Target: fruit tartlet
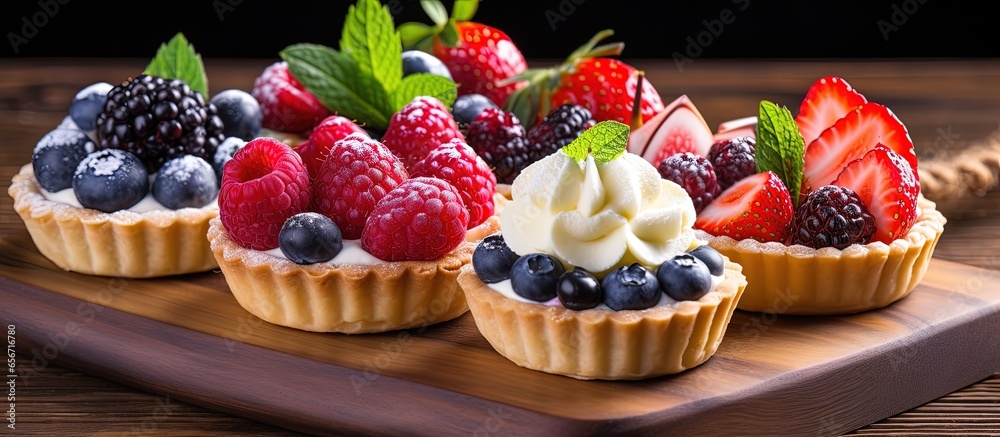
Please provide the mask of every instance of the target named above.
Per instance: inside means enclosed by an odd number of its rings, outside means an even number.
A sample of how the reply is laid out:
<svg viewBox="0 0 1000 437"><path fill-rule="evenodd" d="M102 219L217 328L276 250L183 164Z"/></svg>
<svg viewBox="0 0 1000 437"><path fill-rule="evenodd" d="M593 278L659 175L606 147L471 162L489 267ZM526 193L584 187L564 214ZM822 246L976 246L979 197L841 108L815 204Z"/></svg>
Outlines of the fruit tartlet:
<svg viewBox="0 0 1000 437"><path fill-rule="evenodd" d="M224 169L219 199L220 215L212 221L207 236L231 291L243 308L270 323L313 332L370 333L424 326L453 319L469 310L456 278L462 266L470 262L475 243L499 227L494 199L496 182L491 171L467 144L457 138L438 145L408 170L401 159L380 141L374 140L352 122L334 114L313 130L307 143L294 149L276 139L263 137L252 140L239 150Z"/></svg>
<svg viewBox="0 0 1000 437"><path fill-rule="evenodd" d="M500 231L484 239L476 248L471 265L463 267L459 278L478 329L498 352L521 367L582 379L640 379L675 373L703 364L715 353L746 284L740 267L695 238L695 211L691 199L678 184L660 178L655 168L636 154L624 153L629 127L613 120L597 123L565 147L525 168L512 184L512 199L501 212Z"/></svg>
<svg viewBox="0 0 1000 437"><path fill-rule="evenodd" d="M788 109L763 100L757 120L741 119L719 132L707 155L675 154L659 163L662 176L680 182L701 207L695 226L712 247L742 265L749 284L738 308L751 311L809 315L849 314L885 307L907 296L922 279L947 219L920 193L915 150L905 127L888 107L868 100L841 78L829 76L815 81L807 92L794 119Z"/></svg>
<svg viewBox="0 0 1000 437"><path fill-rule="evenodd" d="M43 137L35 146L30 164L24 166L8 188L16 207L39 251L60 268L85 274L143 278L207 271L218 267L205 238L209 220L217 215L218 175L237 138L227 136L238 131L255 136L259 127L259 108L249 93L231 89L206 102L207 85L198 91L185 80L157 75L160 59L186 50L195 55L180 34L157 54L145 73L129 79L116 86L102 82L83 88L74 98L64 122ZM201 70L200 58L195 60L191 70Z"/></svg>

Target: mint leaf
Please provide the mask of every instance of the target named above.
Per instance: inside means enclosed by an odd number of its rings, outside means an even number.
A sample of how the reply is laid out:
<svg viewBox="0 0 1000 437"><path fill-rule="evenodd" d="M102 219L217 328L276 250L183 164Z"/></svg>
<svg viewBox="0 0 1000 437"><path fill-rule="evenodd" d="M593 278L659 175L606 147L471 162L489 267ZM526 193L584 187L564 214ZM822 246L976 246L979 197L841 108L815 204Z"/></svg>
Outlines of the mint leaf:
<svg viewBox="0 0 1000 437"><path fill-rule="evenodd" d="M450 108L453 104L457 96L457 84L454 82L444 77L427 73L416 73L403 78L400 84L392 94L393 105L396 109L392 112L396 112L401 109L414 98L418 96L431 96L441 101L445 106Z"/></svg>
<svg viewBox="0 0 1000 437"><path fill-rule="evenodd" d="M182 33L177 33L169 42L160 45L154 58L143 70L143 74L161 77L168 79L179 79L184 81L194 90L199 92L207 99L209 98L207 78L201 57L187 40Z"/></svg>
<svg viewBox="0 0 1000 437"><path fill-rule="evenodd" d="M422 8L431 20L437 25L441 25L447 22L449 18L447 10L441 1L435 0L422 0L420 3Z"/></svg>
<svg viewBox="0 0 1000 437"><path fill-rule="evenodd" d="M588 153L595 157L595 161L604 163L612 161L622 155L626 149L630 130L628 125L615 121L601 121L585 131L578 137L562 149L567 155L576 160L585 160Z"/></svg>
<svg viewBox="0 0 1000 437"><path fill-rule="evenodd" d="M296 44L286 48L280 52L281 58L288 63L292 75L329 110L349 118L355 119L369 127L377 129L385 129L388 125L387 111L383 108L392 105L388 95L374 77L363 72L352 58L331 48L313 44Z"/></svg>
<svg viewBox="0 0 1000 437"><path fill-rule="evenodd" d="M455 0L452 10L452 18L458 22L470 21L476 13L478 5L478 0Z"/></svg>
<svg viewBox="0 0 1000 437"><path fill-rule="evenodd" d="M381 86L383 94L394 89L399 83L402 77L401 44L400 35L395 30L391 15L386 7L377 0L359 0L357 4L349 7L342 31L339 50L349 55L357 64L362 74L374 77L377 83L367 86ZM384 111L389 111L388 100L373 102Z"/></svg>
<svg viewBox="0 0 1000 437"><path fill-rule="evenodd" d="M794 208L798 207L803 172L804 140L792 115L787 108L766 100L762 100L759 107L758 123L757 127L755 156L757 172L773 171L783 181L790 192Z"/></svg>

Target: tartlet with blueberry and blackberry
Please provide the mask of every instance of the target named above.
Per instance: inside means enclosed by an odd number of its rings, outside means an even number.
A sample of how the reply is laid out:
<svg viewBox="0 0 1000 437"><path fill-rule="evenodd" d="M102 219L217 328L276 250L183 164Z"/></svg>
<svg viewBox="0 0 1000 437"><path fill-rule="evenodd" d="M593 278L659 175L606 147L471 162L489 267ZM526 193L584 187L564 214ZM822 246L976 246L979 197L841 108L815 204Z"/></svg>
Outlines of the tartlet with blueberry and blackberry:
<svg viewBox="0 0 1000 437"><path fill-rule="evenodd" d="M512 199L500 214L500 231L484 239L476 248L471 264L463 267L459 278L478 328L498 353L525 368L582 379L643 379L683 371L706 362L716 351L747 282L738 266L694 237L695 208L689 195L677 184L659 177L656 169L641 157L625 151L629 127L614 121L603 121L590 128L566 146L524 168L512 183Z"/></svg>
<svg viewBox="0 0 1000 437"><path fill-rule="evenodd" d="M137 278L146 278L206 271L218 267L205 238L209 220L218 215L216 201L221 167L242 143L240 138L227 136L239 131L254 135L259 129L259 107L249 94L235 89L225 95L240 94L234 98L205 101L206 81L188 78L198 89L179 78L169 78L172 72L162 67L161 58L172 53L200 68L200 60L180 34L161 48L146 72L115 86L102 82L83 88L74 98L64 122L40 139L33 151L31 162L16 175L8 191L38 250L61 269L87 274Z"/></svg>

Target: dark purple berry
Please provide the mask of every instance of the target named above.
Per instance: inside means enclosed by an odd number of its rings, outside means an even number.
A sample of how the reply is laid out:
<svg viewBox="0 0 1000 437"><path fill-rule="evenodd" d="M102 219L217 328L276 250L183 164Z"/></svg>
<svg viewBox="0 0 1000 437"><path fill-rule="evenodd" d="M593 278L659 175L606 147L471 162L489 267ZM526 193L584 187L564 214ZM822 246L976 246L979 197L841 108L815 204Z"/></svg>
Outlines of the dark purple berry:
<svg viewBox="0 0 1000 437"><path fill-rule="evenodd" d="M479 243L473 253L472 263L474 269L481 280L485 283L495 283L509 279L512 267L519 257L509 247L505 242L501 234L497 233L486 237Z"/></svg>
<svg viewBox="0 0 1000 437"><path fill-rule="evenodd" d="M72 186L77 199L83 207L107 212L111 212L128 209L142 200L149 192L149 176L143 163L134 155L125 151L114 149L108 149L91 153L80 162L74 174Z"/></svg>
<svg viewBox="0 0 1000 437"><path fill-rule="evenodd" d="M418 50L410 50L401 52L403 73L403 77L417 73L427 73L447 78L453 80L451 73L445 64L438 58L428 53Z"/></svg>
<svg viewBox="0 0 1000 437"><path fill-rule="evenodd" d="M810 193L796 211L791 224L792 244L799 244L814 248L833 247L839 249L843 249L853 244L866 244L871 241L876 231L875 220L857 194L852 189L831 185L826 185Z"/></svg>
<svg viewBox="0 0 1000 437"><path fill-rule="evenodd" d="M216 107L218 117L223 125L222 135L226 137L236 137L248 141L258 136L260 131L263 117L260 105L252 95L239 89L229 89L220 92L211 98L210 103Z"/></svg>
<svg viewBox="0 0 1000 437"><path fill-rule="evenodd" d="M566 270L560 261L549 255L540 253L531 253L520 257L512 266L510 276L511 286L514 292L523 298L539 302L546 302L556 297L557 291L556 285L559 278Z"/></svg>
<svg viewBox="0 0 1000 437"><path fill-rule="evenodd" d="M457 97L452 108L452 114L456 122L462 127L472 122L481 112L487 108L500 108L497 104L482 94L471 93L463 95Z"/></svg>
<svg viewBox="0 0 1000 437"><path fill-rule="evenodd" d="M745 136L722 141L713 144L709 150L708 159L714 166L720 190L724 191L740 180L756 173L755 150L755 137Z"/></svg>
<svg viewBox="0 0 1000 437"><path fill-rule="evenodd" d="M41 187L50 192L55 192L71 187L73 176L79 163L89 154L94 151L95 145L87 135L82 130L61 128L57 128L41 138L34 148L31 160L35 177Z"/></svg>
<svg viewBox="0 0 1000 437"><path fill-rule="evenodd" d="M504 111L498 108L486 108L467 126L465 135L467 142L490 167L496 176L497 183L510 184L521 172L526 167L531 163L525 139L526 135L525 129L516 116L511 112Z"/></svg>
<svg viewBox="0 0 1000 437"><path fill-rule="evenodd" d="M693 201L696 213L700 213L702 209L714 200L720 193L713 165L705 158L689 152L682 152L670 156L658 165L657 170L662 178L676 183L684 188Z"/></svg>
<svg viewBox="0 0 1000 437"><path fill-rule="evenodd" d="M724 274L725 261L722 255L715 249L707 245L701 245L696 248L689 251L687 253L701 260L708 268L711 275L716 276L720 276Z"/></svg>
<svg viewBox="0 0 1000 437"><path fill-rule="evenodd" d="M593 308L600 304L603 299L601 285L599 280L594 275L582 268L576 267L575 269L567 271L561 275L557 283L557 295L562 305L567 308L573 310L584 310Z"/></svg>
<svg viewBox="0 0 1000 437"><path fill-rule="evenodd" d="M603 302L610 308L616 311L625 310L637 310L646 309L654 306L658 303L662 293L656 276L640 264L634 263L629 266L623 266L613 270L605 276L601 284L604 294Z"/></svg>
<svg viewBox="0 0 1000 437"><path fill-rule="evenodd" d="M298 264L311 264L329 261L342 251L343 245L342 234L338 227L329 217L313 212L304 212L288 217L279 231L279 248L286 258Z"/></svg>
<svg viewBox="0 0 1000 437"><path fill-rule="evenodd" d="M529 161L533 162L552 154L578 137L582 132L591 127L596 123L590 111L583 106L570 104L564 104L554 109L539 123L533 126L527 133L527 144L529 152Z"/></svg>
<svg viewBox="0 0 1000 437"><path fill-rule="evenodd" d="M79 91L75 96L68 111L71 118L76 125L82 130L87 131L91 131L95 130L95 124L99 113L101 113L107 100L107 96L113 87L110 83L100 82L86 87Z"/></svg>
<svg viewBox="0 0 1000 437"><path fill-rule="evenodd" d="M215 172L211 165L203 159L192 155L183 155L166 162L158 171L152 187L153 196L159 203L168 208L175 210L185 208L200 208L211 202L218 195L219 187Z"/></svg>
<svg viewBox="0 0 1000 437"><path fill-rule="evenodd" d="M679 301L690 300L698 300L711 290L712 282L711 273L705 263L698 258L689 253L684 253L666 261L660 265L656 272L656 276L663 292L675 300Z"/></svg>
<svg viewBox="0 0 1000 437"><path fill-rule="evenodd" d="M237 151L247 144L245 141L237 137L228 137L218 146L212 160L212 165L218 180L221 181L222 176L222 172L226 163L231 160Z"/></svg>

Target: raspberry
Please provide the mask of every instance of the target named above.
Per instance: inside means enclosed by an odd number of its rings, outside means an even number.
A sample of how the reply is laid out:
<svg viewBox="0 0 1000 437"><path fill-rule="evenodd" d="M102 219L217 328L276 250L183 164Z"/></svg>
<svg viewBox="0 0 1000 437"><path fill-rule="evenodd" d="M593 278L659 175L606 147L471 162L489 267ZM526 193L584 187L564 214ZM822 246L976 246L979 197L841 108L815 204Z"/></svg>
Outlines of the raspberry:
<svg viewBox="0 0 1000 437"><path fill-rule="evenodd" d="M341 230L344 239L359 239L369 217L376 205L388 192L407 179L408 175L398 158L382 144L362 134L352 134L347 137L334 143L329 151L329 156L320 168L313 187L314 202L313 207L314 211L331 218Z"/></svg>
<svg viewBox="0 0 1000 437"><path fill-rule="evenodd" d="M262 114L262 127L276 131L299 133L308 131L330 114L329 110L324 106L296 80L289 70L287 63L279 61L269 65L255 81L251 93L260 105Z"/></svg>
<svg viewBox="0 0 1000 437"><path fill-rule="evenodd" d="M448 109L442 102L433 97L427 96L418 96L413 99L398 112L392 116L384 134L381 139L384 145L400 158L407 170L411 169L414 164L425 157L428 153L439 145L457 138L465 142L465 138Z"/></svg>
<svg viewBox="0 0 1000 437"><path fill-rule="evenodd" d="M657 170L662 178L676 183L686 190L693 202L697 214L720 194L720 188L717 183L716 174L712 164L705 158L689 152L682 152L670 156L658 165Z"/></svg>
<svg viewBox="0 0 1000 437"><path fill-rule="evenodd" d="M596 123L589 110L582 106L571 104L564 104L551 111L542 121L531 128L527 135L530 161L536 161L555 152L575 139L584 131Z"/></svg>
<svg viewBox="0 0 1000 437"><path fill-rule="evenodd" d="M469 214L463 203L460 192L448 182L438 178L416 177L405 181L391 191L377 204L361 237L362 249L385 261L425 261L434 260L455 249L464 241L469 218Z"/></svg>
<svg viewBox="0 0 1000 437"><path fill-rule="evenodd" d="M876 231L875 220L859 196L852 189L831 185L826 185L810 193L796 211L791 228L791 244L799 244L814 248L833 247L839 249L843 249L853 244L866 244L871 241Z"/></svg>
<svg viewBox="0 0 1000 437"><path fill-rule="evenodd" d="M756 173L755 152L755 137L745 136L717 142L711 146L708 156L709 161L714 165L720 189L724 191L741 179Z"/></svg>
<svg viewBox="0 0 1000 437"><path fill-rule="evenodd" d="M457 139L442 145L431 151L429 155L415 164L411 177L423 176L440 178L450 183L460 191L463 201L470 214L468 228L476 227L494 214L493 196L496 188L496 179L486 162L467 144Z"/></svg>
<svg viewBox="0 0 1000 437"><path fill-rule="evenodd" d="M242 147L224 167L220 192L218 198L220 219L230 236L241 246L255 250L269 250L278 247L278 234L286 219L307 209L310 203L310 189L307 171L299 156L286 144L271 138L256 138Z"/></svg>
<svg viewBox="0 0 1000 437"><path fill-rule="evenodd" d="M499 183L511 184L523 168L527 167L531 162L527 146L525 129L516 116L511 112L507 112L497 108L486 108L468 125L467 132L468 144L473 147L493 171Z"/></svg>
<svg viewBox="0 0 1000 437"><path fill-rule="evenodd" d="M364 130L350 119L337 115L331 115L318 124L311 132L308 139L294 149L301 157L309 172L310 178L314 181L318 174L321 166L328 156L330 147L337 141L344 138L353 133L359 133L367 137L368 135Z"/></svg>

